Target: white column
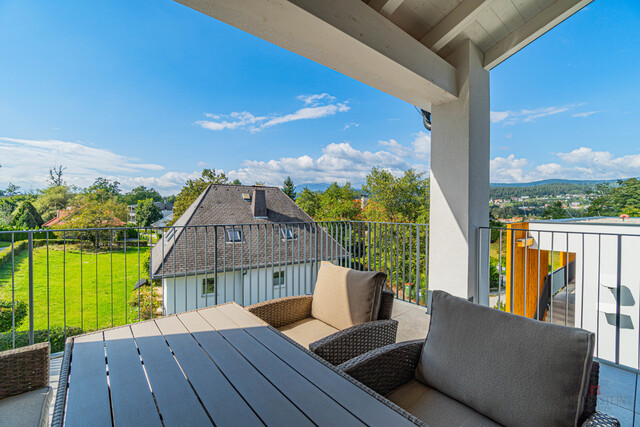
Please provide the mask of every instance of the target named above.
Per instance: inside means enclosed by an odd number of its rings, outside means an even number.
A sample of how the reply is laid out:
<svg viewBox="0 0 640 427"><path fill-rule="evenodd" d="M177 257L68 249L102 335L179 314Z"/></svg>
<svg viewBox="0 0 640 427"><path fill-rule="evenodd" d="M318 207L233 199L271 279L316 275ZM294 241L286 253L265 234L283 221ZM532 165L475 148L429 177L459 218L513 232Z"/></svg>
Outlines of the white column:
<svg viewBox="0 0 640 427"><path fill-rule="evenodd" d="M444 290L454 295L466 298L473 297L477 301L478 266L477 239L479 226L488 226L489 171L490 163L490 87L489 72L483 68L483 54L470 40L460 46L448 59L457 69L458 100L432 106L431 163L429 262L429 290ZM483 292L480 297L480 302L489 297Z"/></svg>

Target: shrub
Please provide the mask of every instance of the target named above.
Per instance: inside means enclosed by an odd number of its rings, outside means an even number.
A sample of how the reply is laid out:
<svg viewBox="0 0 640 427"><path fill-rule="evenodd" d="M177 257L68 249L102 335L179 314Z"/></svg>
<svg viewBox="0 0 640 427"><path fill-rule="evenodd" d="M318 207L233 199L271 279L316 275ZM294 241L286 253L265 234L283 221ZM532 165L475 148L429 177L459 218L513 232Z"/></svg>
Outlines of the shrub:
<svg viewBox="0 0 640 427"><path fill-rule="evenodd" d="M14 323L12 319L14 319L16 328L22 323L27 315L27 311L28 307L26 303L16 300L14 305L14 309L12 312L12 301L0 300L0 333L8 332L12 330Z"/></svg>
<svg viewBox="0 0 640 427"><path fill-rule="evenodd" d="M0 267L6 263L11 262L12 256L12 251L10 246L0 252ZM27 249L29 243L25 241L15 242L13 246L14 257L17 257L20 252Z"/></svg>
<svg viewBox="0 0 640 427"><path fill-rule="evenodd" d="M129 306L132 307L131 319L137 319L139 314L140 320L147 320L161 315L162 300L160 288L154 286L153 291L153 298L151 298L151 286L145 285L139 288L139 295L137 289L132 291L128 301Z"/></svg>
<svg viewBox="0 0 640 427"><path fill-rule="evenodd" d="M63 327L54 327L50 329L49 335L51 346L51 353L59 352L64 350L65 340L65 331ZM17 348L29 345L29 336L28 331L20 331L15 333L15 347ZM11 333L0 334L0 351L8 350L12 348L13 338ZM34 330L34 343L42 342L46 342L48 334L46 329L41 330ZM67 327L66 332L66 338L84 333L82 329L78 327Z"/></svg>

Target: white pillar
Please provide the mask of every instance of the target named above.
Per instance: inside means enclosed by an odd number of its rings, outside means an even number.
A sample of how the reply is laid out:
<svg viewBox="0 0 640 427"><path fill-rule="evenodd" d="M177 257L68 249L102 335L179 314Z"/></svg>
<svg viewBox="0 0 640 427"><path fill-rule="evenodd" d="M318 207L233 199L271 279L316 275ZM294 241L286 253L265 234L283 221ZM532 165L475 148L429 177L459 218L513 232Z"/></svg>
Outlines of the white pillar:
<svg viewBox="0 0 640 427"><path fill-rule="evenodd" d="M490 127L490 87L489 72L483 68L483 54L470 40L460 46L448 59L457 69L458 100L432 106L431 163L429 262L429 290L444 290L454 295L466 298L476 297L478 278L477 246L478 226L488 226L489 207ZM480 302L488 298L484 291L480 297Z"/></svg>

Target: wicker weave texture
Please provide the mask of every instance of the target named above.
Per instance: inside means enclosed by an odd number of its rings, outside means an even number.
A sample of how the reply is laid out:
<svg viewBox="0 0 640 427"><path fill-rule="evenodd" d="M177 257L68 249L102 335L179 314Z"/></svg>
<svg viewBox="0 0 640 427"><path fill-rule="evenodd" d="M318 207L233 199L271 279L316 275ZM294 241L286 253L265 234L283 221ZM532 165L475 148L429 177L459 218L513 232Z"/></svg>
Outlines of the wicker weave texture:
<svg viewBox="0 0 640 427"><path fill-rule="evenodd" d="M50 354L49 343L47 342L0 352L0 399L43 388L49 385L49 360Z"/></svg>
<svg viewBox="0 0 640 427"><path fill-rule="evenodd" d="M394 299L395 299L395 295L392 291L383 290L381 296L381 303L377 318L379 320L386 320L391 319Z"/></svg>
<svg viewBox="0 0 640 427"><path fill-rule="evenodd" d="M335 333L310 344L309 349L316 354L333 365L338 365L360 355L396 342L398 323L396 320L378 320L351 327Z"/></svg>
<svg viewBox="0 0 640 427"><path fill-rule="evenodd" d="M338 366L339 369L378 393L385 395L414 379L415 372L419 359L424 340L415 340L385 346L350 360Z"/></svg>
<svg viewBox="0 0 640 427"><path fill-rule="evenodd" d="M277 328L291 324L307 318L311 316L312 295L305 295L303 296L291 296L263 302L246 307L246 309L273 327Z"/></svg>
<svg viewBox="0 0 640 427"><path fill-rule="evenodd" d="M597 411L587 419L582 425L584 427L620 427L619 421L615 418L606 414Z"/></svg>

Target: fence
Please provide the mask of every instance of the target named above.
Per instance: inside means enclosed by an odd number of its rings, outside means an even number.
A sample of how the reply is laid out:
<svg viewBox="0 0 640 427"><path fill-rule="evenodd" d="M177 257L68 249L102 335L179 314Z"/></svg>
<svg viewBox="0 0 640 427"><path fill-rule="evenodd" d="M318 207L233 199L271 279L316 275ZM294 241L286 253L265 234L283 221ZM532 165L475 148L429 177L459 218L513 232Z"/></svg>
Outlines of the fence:
<svg viewBox="0 0 640 427"><path fill-rule="evenodd" d="M480 302L509 312L543 321L590 330L596 334L596 357L636 369L640 366L640 312L638 308L640 293L640 227L627 224L621 226L597 222L581 221L572 222L540 221L515 224L502 228L480 228L479 233L479 295L484 296Z"/></svg>
<svg viewBox="0 0 640 427"><path fill-rule="evenodd" d="M328 261L360 270L378 270L388 273L387 285L399 299L424 305L427 282L427 225L352 221L244 224L132 228L64 229L29 231L0 231L0 241L7 241L10 246L0 249L0 350L22 346L35 342L50 341L54 352L61 350L67 336L231 301L247 305L273 298L312 293L320 262Z"/></svg>

